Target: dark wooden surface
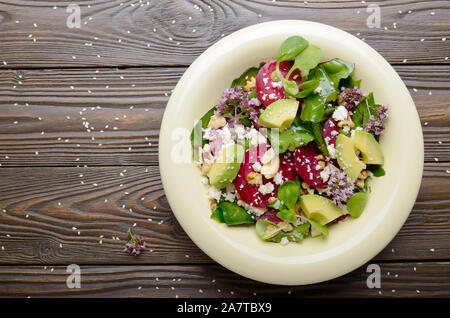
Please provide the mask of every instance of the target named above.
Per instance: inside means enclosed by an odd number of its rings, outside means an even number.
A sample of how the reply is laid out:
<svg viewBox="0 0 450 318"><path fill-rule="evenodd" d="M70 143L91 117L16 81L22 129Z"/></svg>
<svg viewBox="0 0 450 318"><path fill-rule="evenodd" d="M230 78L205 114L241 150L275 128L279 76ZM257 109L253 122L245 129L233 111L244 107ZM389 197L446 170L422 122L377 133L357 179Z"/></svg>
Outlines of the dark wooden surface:
<svg viewBox="0 0 450 318"><path fill-rule="evenodd" d="M0 296L198 297L269 297L450 297L450 78L450 3L446 1L319 1L225 0L197 1L178 0L124 1L80 1L82 20L80 29L66 28L68 1L0 1ZM344 276L325 283L298 287L273 286L247 280L217 265L193 244L173 217L161 184L157 159L159 129L165 106L176 83L191 62L207 48L223 36L248 25L277 19L306 19L336 26L362 38L382 54L395 68L407 85L416 104L423 126L425 146L425 164L421 190L408 220L390 245L370 262L380 265L382 272L381 289L366 288L366 265ZM131 227L146 238L149 247L140 257L131 257L122 252L126 230ZM80 264L82 271L82 289L66 288L66 265ZM367 4L378 4L381 9L381 29L370 29L366 27Z"/></svg>

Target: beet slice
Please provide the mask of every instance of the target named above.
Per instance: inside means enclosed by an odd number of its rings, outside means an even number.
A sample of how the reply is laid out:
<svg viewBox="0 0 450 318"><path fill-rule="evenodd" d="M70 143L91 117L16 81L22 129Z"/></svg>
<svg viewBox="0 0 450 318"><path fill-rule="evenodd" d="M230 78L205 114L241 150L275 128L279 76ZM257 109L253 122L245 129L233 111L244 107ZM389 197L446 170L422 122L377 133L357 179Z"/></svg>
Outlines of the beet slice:
<svg viewBox="0 0 450 318"><path fill-rule="evenodd" d="M272 103L280 99L286 99L284 89L280 82L274 82L271 77L272 72L276 70L276 60L271 60L264 65L259 71L256 77L256 88L257 96L260 102L266 107ZM279 68L281 73L286 76L293 64L288 61L284 61L280 63ZM297 84L301 84L302 80L301 74L299 70L295 70L290 76L289 80L295 80Z"/></svg>
<svg viewBox="0 0 450 318"><path fill-rule="evenodd" d="M336 146L336 142L337 136L339 132L339 128L336 121L331 117L325 122L322 132L322 135L325 140L327 143L327 145L331 145ZM327 141L328 138L328 143Z"/></svg>
<svg viewBox="0 0 450 318"><path fill-rule="evenodd" d="M276 215L279 211L269 208L265 213L258 217L256 217L256 220L263 219L265 219L276 224L283 222L283 220L281 219Z"/></svg>
<svg viewBox="0 0 450 318"><path fill-rule="evenodd" d="M236 190L244 202L254 207L261 208L267 207L269 198L272 197L277 197L278 186L273 179L266 179L263 175L263 185L264 185L270 182L274 185L274 190L270 193L264 194L259 191L260 185L252 185L247 183L246 177L250 172L254 172L253 164L260 161L261 158L270 147L270 145L264 144L249 149L245 154L244 159L234 183ZM283 182L289 180L295 180L294 155L283 155L280 159L280 167L278 171L281 173Z"/></svg>
<svg viewBox="0 0 450 318"><path fill-rule="evenodd" d="M295 159L295 169L302 179L305 182L309 185L314 187L318 189L324 189L326 186L323 181L320 175L321 170L317 170L318 162L319 161L315 158L321 153L315 144L311 142L306 145L297 148L294 153Z"/></svg>

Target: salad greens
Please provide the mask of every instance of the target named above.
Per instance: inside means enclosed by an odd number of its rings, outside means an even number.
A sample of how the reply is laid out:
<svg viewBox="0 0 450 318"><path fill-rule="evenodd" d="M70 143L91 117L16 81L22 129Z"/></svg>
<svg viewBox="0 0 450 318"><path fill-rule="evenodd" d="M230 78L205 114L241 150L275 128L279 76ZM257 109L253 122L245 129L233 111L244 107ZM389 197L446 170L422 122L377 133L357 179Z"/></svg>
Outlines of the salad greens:
<svg viewBox="0 0 450 318"><path fill-rule="evenodd" d="M385 175L383 154L378 141L385 128L384 122L389 116L387 105L376 104L373 92L364 95L360 88L361 81L354 78L355 64L338 58L322 62L322 50L302 37L295 35L282 42L276 59L249 68L233 80L217 104L206 113L195 125L190 136L193 149L194 160L199 164L212 206L211 219L228 226L255 225L256 235L264 241L283 244L290 242L300 242L308 236L329 236L329 226L350 217L357 218L362 214L367 204L370 192L369 181L372 177L380 177ZM243 157L242 161L230 163L222 162L217 158Z"/></svg>

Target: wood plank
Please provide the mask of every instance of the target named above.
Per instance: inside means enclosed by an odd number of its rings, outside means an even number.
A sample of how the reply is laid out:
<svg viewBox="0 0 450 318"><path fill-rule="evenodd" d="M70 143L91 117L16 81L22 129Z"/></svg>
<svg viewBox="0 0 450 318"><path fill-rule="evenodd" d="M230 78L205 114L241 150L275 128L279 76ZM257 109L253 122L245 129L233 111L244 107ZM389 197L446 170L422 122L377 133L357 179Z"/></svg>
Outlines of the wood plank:
<svg viewBox="0 0 450 318"><path fill-rule="evenodd" d="M69 263L90 264L136 264L211 263L210 259L192 243L175 219L165 197L157 167L98 167L90 168L0 168L0 248L0 264L65 264ZM450 216L449 201L450 174L446 172L450 167L448 163L426 163L420 192L412 212L403 228L390 245L376 257L376 261L389 260L418 260L423 259L450 260ZM125 236L129 227L145 237L149 247L140 257L132 257L123 252Z"/></svg>
<svg viewBox="0 0 450 318"><path fill-rule="evenodd" d="M380 7L381 28L367 28L367 20L371 12L366 11L369 1L363 4L360 0L344 1L316 0L305 3L301 1L254 1L240 0L230 1L212 0L207 2L183 0L157 0L153 1L121 0L108 1L100 0L79 2L81 13L81 28L70 28L66 25L69 14L65 11L71 1L15 1L9 0L0 2L0 39L2 43L0 62L7 62L2 67L15 68L71 67L92 66L125 66L188 65L206 49L224 36L244 27L262 22L280 19L302 19L325 23L342 29L360 37L377 50L391 63L445 63L450 47L450 43L441 39L448 37L450 8L448 1L439 0L425 1L399 0L376 2Z"/></svg>
<svg viewBox="0 0 450 318"><path fill-rule="evenodd" d="M246 297L291 298L340 297L371 297L375 298L386 297L407 297L411 298L436 297L450 297L450 262L429 262L383 263L376 263L381 269L380 288L368 289L367 284L368 274L366 265L344 276L323 283L303 286L279 286L265 284L246 279L219 266L213 265L146 266L95 266L81 265L81 289L67 289L66 281L69 275L66 271L66 266L31 267L17 266L0 266L0 297L167 297L191 298L204 297L227 298Z"/></svg>
<svg viewBox="0 0 450 318"><path fill-rule="evenodd" d="M172 90L186 68L182 67L167 68L87 69L43 70L0 70L0 163L4 166L66 166L89 165L157 165L157 156L159 129L165 106ZM398 72L408 86L414 99L424 127L425 149L425 161L432 161L436 158L441 161L450 161L450 81L448 77L450 66L395 66Z"/></svg>

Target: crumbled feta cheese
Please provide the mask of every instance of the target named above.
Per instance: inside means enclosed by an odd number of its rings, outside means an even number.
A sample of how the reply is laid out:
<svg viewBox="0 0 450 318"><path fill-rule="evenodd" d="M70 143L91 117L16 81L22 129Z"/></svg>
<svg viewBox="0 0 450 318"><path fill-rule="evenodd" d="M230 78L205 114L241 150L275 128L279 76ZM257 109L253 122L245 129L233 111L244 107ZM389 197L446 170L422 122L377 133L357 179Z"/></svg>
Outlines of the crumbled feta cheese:
<svg viewBox="0 0 450 318"><path fill-rule="evenodd" d="M334 145L332 144L328 144L327 147L328 153L329 151L329 156L333 159L335 159L337 154L336 153L336 149Z"/></svg>
<svg viewBox="0 0 450 318"><path fill-rule="evenodd" d="M265 87L268 83L268 79L269 80L267 77L263 77L263 82Z"/></svg>
<svg viewBox="0 0 450 318"><path fill-rule="evenodd" d="M283 86L282 81L277 81L279 82L272 82L272 87L275 88L282 88Z"/></svg>
<svg viewBox="0 0 450 318"><path fill-rule="evenodd" d="M319 94L322 92L322 87L318 86L315 90L314 88L314 93Z"/></svg>
<svg viewBox="0 0 450 318"><path fill-rule="evenodd" d="M267 143L267 139L257 130L253 128L252 128L248 130L245 136L245 138L250 140L250 142L251 146L255 146L259 144L266 143Z"/></svg>
<svg viewBox="0 0 450 318"><path fill-rule="evenodd" d="M270 93L272 94L269 94L268 98L269 96L269 99L273 100L277 99L277 97L275 93Z"/></svg>
<svg viewBox="0 0 450 318"><path fill-rule="evenodd" d="M242 125L237 124L236 126L235 124L234 131L235 133L237 138L240 139L244 139L245 137L245 133L246 131L244 126Z"/></svg>
<svg viewBox="0 0 450 318"><path fill-rule="evenodd" d="M221 190L220 190L213 186L210 186L209 190L208 191L208 197L217 201L218 202L219 202L222 194Z"/></svg>
<svg viewBox="0 0 450 318"><path fill-rule="evenodd" d="M349 130L350 132L350 127L348 126L344 126L342 129L345 134L348 134Z"/></svg>
<svg viewBox="0 0 450 318"><path fill-rule="evenodd" d="M287 245L289 242L288 238L286 237L282 237L281 241L280 239L280 244L283 245Z"/></svg>
<svg viewBox="0 0 450 318"><path fill-rule="evenodd" d="M274 176L273 180L275 183L275 184L279 185L283 184L283 179L282 172L280 171Z"/></svg>
<svg viewBox="0 0 450 318"><path fill-rule="evenodd" d="M320 177L321 177L323 182L327 182L329 178L331 173L331 169L330 165L327 165L320 173Z"/></svg>
<svg viewBox="0 0 450 318"><path fill-rule="evenodd" d="M259 192L263 194L267 194L272 193L274 189L274 185L270 182L267 183L259 186Z"/></svg>
<svg viewBox="0 0 450 318"><path fill-rule="evenodd" d="M338 106L336 110L334 112L332 116L333 119L337 121L346 120L347 118L348 113L347 109L343 106Z"/></svg>

